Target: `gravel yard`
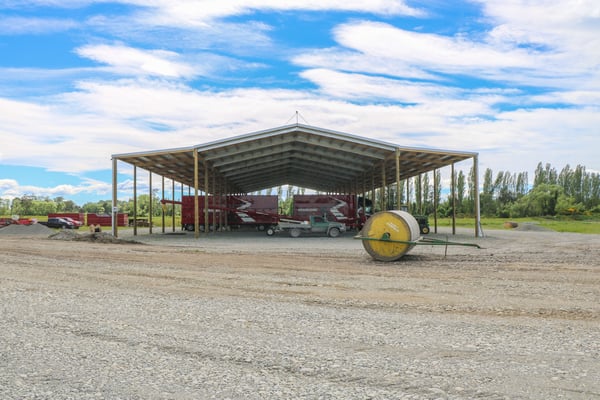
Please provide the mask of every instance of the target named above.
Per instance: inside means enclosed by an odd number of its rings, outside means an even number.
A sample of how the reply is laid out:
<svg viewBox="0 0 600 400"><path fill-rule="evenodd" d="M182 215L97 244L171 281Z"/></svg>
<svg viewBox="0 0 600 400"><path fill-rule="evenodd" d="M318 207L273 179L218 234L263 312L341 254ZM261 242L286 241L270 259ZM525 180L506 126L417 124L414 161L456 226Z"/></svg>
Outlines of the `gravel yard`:
<svg viewBox="0 0 600 400"><path fill-rule="evenodd" d="M477 243L485 248L418 246L396 263L374 262L350 233L339 238L311 237L291 238L252 232L222 232L195 239L191 233L143 234L133 237L128 229L118 235L141 243L52 240L41 227L0 232L0 399L600 399L600 236L545 232L534 229L490 231L477 240L470 231L463 231L448 240ZM446 233L429 236L445 239Z"/></svg>

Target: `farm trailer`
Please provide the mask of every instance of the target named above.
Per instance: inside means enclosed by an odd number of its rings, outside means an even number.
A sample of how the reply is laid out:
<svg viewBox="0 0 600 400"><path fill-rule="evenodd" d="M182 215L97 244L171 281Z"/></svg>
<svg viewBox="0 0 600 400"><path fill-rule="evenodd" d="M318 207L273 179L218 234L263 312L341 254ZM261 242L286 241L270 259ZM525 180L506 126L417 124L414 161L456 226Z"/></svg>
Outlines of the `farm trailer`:
<svg viewBox="0 0 600 400"><path fill-rule="evenodd" d="M277 223L279 219L278 210L278 198L274 195L247 195L218 197L208 195L208 225L213 229L225 224L229 227L234 228L245 226L255 227L261 231ZM183 196L181 202L174 202L176 204L181 204L182 208L182 230L193 231L195 227L195 223L194 196ZM205 200L205 196L198 196L199 227L202 231L206 225ZM164 200L162 202L173 203L174 201Z"/></svg>

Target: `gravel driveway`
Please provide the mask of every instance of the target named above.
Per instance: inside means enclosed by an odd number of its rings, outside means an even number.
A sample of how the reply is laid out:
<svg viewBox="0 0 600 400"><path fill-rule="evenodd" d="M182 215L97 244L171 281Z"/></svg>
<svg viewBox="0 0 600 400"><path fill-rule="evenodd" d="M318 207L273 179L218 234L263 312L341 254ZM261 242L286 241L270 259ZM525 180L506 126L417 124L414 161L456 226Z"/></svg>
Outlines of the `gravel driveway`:
<svg viewBox="0 0 600 400"><path fill-rule="evenodd" d="M486 232L487 237L476 239L466 230L449 240L478 243L485 248L418 246L396 263L380 263L371 259L351 234L335 239L320 237L269 237L253 232L219 233L195 239L192 234L142 234L133 238L130 231L121 231L120 238L135 239L144 244L51 240L45 232L4 233L0 232L0 399L600 399L600 236L513 230ZM431 236L446 239L446 232Z"/></svg>

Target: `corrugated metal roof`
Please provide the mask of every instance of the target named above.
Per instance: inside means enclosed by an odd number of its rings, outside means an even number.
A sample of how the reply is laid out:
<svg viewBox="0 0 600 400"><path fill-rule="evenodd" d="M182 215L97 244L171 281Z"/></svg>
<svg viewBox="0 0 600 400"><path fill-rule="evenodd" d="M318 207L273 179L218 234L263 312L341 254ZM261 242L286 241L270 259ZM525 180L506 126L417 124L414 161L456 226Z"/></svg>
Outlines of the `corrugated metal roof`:
<svg viewBox="0 0 600 400"><path fill-rule="evenodd" d="M113 158L136 166L192 187L195 179L194 152L198 153L199 190L211 193L216 189L230 193L247 193L288 184L324 192L360 192L364 186L368 188L392 184L396 179L396 150L400 154L400 179L405 179L477 156L478 153L404 147L363 137L300 124L294 124L189 147L124 154L114 154ZM209 176L209 187L205 188L204 174Z"/></svg>

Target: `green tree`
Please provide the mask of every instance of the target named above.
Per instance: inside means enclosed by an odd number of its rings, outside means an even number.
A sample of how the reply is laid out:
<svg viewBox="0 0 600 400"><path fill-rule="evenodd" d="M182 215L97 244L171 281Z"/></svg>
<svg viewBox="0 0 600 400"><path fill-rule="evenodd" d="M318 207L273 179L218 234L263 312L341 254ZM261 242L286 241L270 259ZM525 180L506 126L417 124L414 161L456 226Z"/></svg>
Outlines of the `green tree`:
<svg viewBox="0 0 600 400"><path fill-rule="evenodd" d="M483 188L482 192L480 196L481 214L485 216L495 216L497 211L496 204L494 198L494 189L493 174L491 169L487 168L484 173L484 177Z"/></svg>
<svg viewBox="0 0 600 400"><path fill-rule="evenodd" d="M4 199L0 198L0 215L9 215L11 211L11 200L7 199Z"/></svg>
<svg viewBox="0 0 600 400"><path fill-rule="evenodd" d="M569 200L565 198L564 191L561 186L554 184L539 184L526 195L521 198L511 206L510 215L514 217L535 216L555 216L557 213L557 207L560 202L564 204Z"/></svg>

